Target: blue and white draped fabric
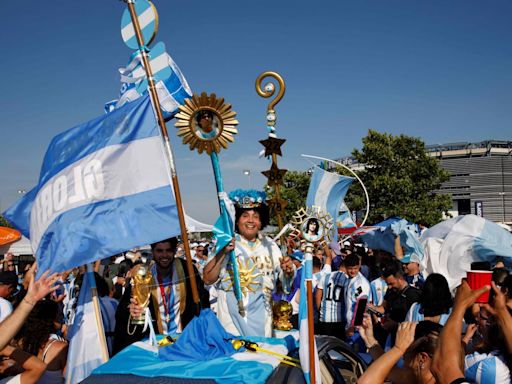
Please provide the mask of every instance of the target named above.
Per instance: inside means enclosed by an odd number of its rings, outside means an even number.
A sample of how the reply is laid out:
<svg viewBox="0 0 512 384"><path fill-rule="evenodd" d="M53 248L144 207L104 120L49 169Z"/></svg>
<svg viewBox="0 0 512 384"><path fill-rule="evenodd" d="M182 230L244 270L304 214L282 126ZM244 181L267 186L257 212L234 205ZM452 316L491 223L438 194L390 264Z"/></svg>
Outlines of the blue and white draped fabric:
<svg viewBox="0 0 512 384"><path fill-rule="evenodd" d="M409 223L405 220L402 219L390 225L391 230L395 236L400 236L400 241L402 246L404 250L404 257L413 262L417 262L421 264L424 257L424 249L419 239L418 226L414 224Z"/></svg>
<svg viewBox="0 0 512 384"><path fill-rule="evenodd" d="M63 132L53 139L46 153L37 186L4 213L5 217L24 233L29 238L37 259L39 273L49 270L60 272L146 244L174 236L180 233L176 204L170 182L166 158L159 130L149 97L143 97L112 112Z"/></svg>
<svg viewBox="0 0 512 384"><path fill-rule="evenodd" d="M310 183L307 196L306 203L307 207L317 207L330 214L333 220L337 219L344 198L354 178L339 175L326 171L318 167L315 167ZM337 240L338 235L336 225L333 225L333 239Z"/></svg>
<svg viewBox="0 0 512 384"><path fill-rule="evenodd" d="M186 379L213 379L220 384L237 384L241 383L264 384L280 362L279 358L270 354L256 352L240 351L229 356L219 357L205 361L200 353L195 354L202 361L170 360L159 359L158 352L143 342L136 342L117 354L109 361L95 370L92 375L129 374L145 377L170 377ZM285 339L249 337L244 338L258 343L259 347L278 353L287 355L289 351ZM194 340L198 343L203 343L203 340Z"/></svg>
<svg viewBox="0 0 512 384"><path fill-rule="evenodd" d="M337 227L340 228L352 228L356 227L356 224L353 219L352 214L348 208L344 201L343 200L340 210L340 214L337 218Z"/></svg>
<svg viewBox="0 0 512 384"><path fill-rule="evenodd" d="M272 292L275 287L276 279L284 280L284 275L280 267L281 252L277 244L267 237L260 235L255 242L249 242L237 234L235 238L235 255L241 278L242 284L243 301L246 312L245 317L240 316L236 299L233 291L232 266L228 258L224 259L218 279L215 284L218 291L217 314L221 323L228 332L235 335L252 336L272 336Z"/></svg>
<svg viewBox="0 0 512 384"><path fill-rule="evenodd" d="M348 278L344 272L338 271L331 273L326 273L321 279L317 288L322 290L322 298L319 319L321 322L332 323L337 322L345 324L345 288Z"/></svg>
<svg viewBox="0 0 512 384"><path fill-rule="evenodd" d="M358 297L363 296L367 296L369 303L372 300L370 288L370 284L366 278L359 272L354 278L349 278L346 283L345 296L346 316L345 320L346 322L345 324L346 328L350 327L354 313L354 312Z"/></svg>
<svg viewBox="0 0 512 384"><path fill-rule="evenodd" d="M301 295L300 294L299 313L299 338L300 342L299 349L299 354L301 365L304 375L307 384L311 384L311 375L309 351L309 337L308 314L308 308L306 282L308 280L312 280L312 254L308 252L305 254L305 258L303 262L303 270L300 289ZM318 357L317 345L315 340L314 344L315 354L315 384L321 384L320 365Z"/></svg>
<svg viewBox="0 0 512 384"><path fill-rule="evenodd" d="M84 277L80 292L74 321L69 330L68 339L70 340L66 367L66 384L73 384L79 383L89 376L93 370L105 362L102 358L101 345L105 345L105 340L103 331L103 327L99 328L96 319L92 298L91 289L96 287L93 272L88 272Z"/></svg>
<svg viewBox="0 0 512 384"><path fill-rule="evenodd" d="M409 309L406 316L405 321L414 322L418 322L423 321L425 320L422 307L420 303L416 302L412 304L412 305ZM449 313L445 313L440 315L440 317L439 324L444 326L450 315L452 311L452 308L450 308Z"/></svg>
<svg viewBox="0 0 512 384"><path fill-rule="evenodd" d="M185 99L192 97L192 92L185 78L179 68L173 60L167 53L163 42L159 42L147 53L152 71L160 104L166 119L172 118L178 110L179 106L183 104ZM122 84L120 92L119 99L109 102L105 106L105 110L109 112L148 93L148 82L140 52L136 51L131 55L129 63L126 67L119 69Z"/></svg>
<svg viewBox="0 0 512 384"><path fill-rule="evenodd" d="M498 256L502 257L507 267L512 266L512 234L491 221L475 215L465 215L441 222L424 232L421 239L426 251L427 256L425 261L427 273L439 273L445 276L451 290L455 289L459 285L462 278L466 277L466 271L470 269L471 262L487 261L493 264Z"/></svg>
<svg viewBox="0 0 512 384"><path fill-rule="evenodd" d="M370 282L371 297L371 301L374 306L381 306L384 300L384 297L386 293L388 286L385 280L381 277L380 277Z"/></svg>
<svg viewBox="0 0 512 384"><path fill-rule="evenodd" d="M504 361L504 358L496 352L493 352L488 354L476 352L465 356L465 378L476 384L502 384L511 382L511 378L509 369Z"/></svg>

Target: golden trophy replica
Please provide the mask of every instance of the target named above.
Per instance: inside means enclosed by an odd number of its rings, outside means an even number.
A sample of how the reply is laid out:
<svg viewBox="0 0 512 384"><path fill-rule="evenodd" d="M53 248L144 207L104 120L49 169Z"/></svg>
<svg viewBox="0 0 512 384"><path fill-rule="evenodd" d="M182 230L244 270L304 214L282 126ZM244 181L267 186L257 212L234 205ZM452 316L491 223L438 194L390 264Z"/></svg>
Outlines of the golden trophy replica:
<svg viewBox="0 0 512 384"><path fill-rule="evenodd" d="M287 331L291 330L293 327L290 321L291 316L293 311L292 305L288 302L283 300L281 300L273 304L273 319L274 329L278 330Z"/></svg>
<svg viewBox="0 0 512 384"><path fill-rule="evenodd" d="M139 264L134 267L131 274L132 278L131 280L132 288L131 297L137 299L137 303L145 309L148 305L150 300L151 294L151 286L153 279L152 273L147 265L143 264ZM145 322L145 315L143 312L140 317L136 318L130 318L130 323L133 325L143 325Z"/></svg>

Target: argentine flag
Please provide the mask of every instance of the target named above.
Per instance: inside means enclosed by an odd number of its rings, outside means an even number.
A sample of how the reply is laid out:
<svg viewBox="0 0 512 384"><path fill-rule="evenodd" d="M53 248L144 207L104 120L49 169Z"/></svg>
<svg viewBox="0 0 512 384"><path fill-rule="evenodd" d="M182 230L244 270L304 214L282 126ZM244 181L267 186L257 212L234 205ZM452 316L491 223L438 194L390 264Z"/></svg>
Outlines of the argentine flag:
<svg viewBox="0 0 512 384"><path fill-rule="evenodd" d="M312 281L312 254L308 252L305 254L304 265L304 271L302 274L300 287L299 318L299 339L300 343L299 348L299 354L301 365L305 378L307 384L311 383L309 352L308 311L307 296L306 281L308 280ZM315 378L316 384L321 384L321 380L320 369L316 341L314 342L315 354Z"/></svg>
<svg viewBox="0 0 512 384"><path fill-rule="evenodd" d="M70 328L68 335L70 341L67 359L66 370L66 384L75 384L81 382L90 375L93 370L108 360L108 354L106 350L102 350L102 344L106 349L106 343L103 325L101 317L96 318L92 295L92 289L96 290L96 284L94 274L91 268L83 278L83 282L80 290L76 312L73 323Z"/></svg>
<svg viewBox="0 0 512 384"><path fill-rule="evenodd" d="M70 129L56 136L51 142L44 159L38 185L4 213L5 217L15 225L30 241L38 263L40 274L48 269L59 272L116 254L132 248L174 236L180 233L176 204L171 186L163 144L149 97L145 96L110 113Z"/></svg>
<svg viewBox="0 0 512 384"><path fill-rule="evenodd" d="M309 207L318 207L324 212L328 212L335 221L338 218L339 212L348 189L353 181L353 178L340 175L326 171L318 167L315 167L307 194L306 205ZM333 238L337 240L337 230L336 226L333 226L334 231Z"/></svg>

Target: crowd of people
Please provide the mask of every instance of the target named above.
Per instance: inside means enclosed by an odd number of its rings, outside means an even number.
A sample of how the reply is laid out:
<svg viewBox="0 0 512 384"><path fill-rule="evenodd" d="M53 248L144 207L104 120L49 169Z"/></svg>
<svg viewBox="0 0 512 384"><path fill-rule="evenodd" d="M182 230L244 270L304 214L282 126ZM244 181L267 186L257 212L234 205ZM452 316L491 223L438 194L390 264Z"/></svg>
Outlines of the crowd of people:
<svg viewBox="0 0 512 384"><path fill-rule="evenodd" d="M463 280L456 293L450 291L446 278L436 273L426 274L415 255L396 252L399 256L380 250L371 250L351 239L340 242L317 243L313 251L315 334L334 336L344 341L370 365L358 382L371 384L387 381L395 383L509 383L512 347L512 278L502 262L493 265L493 285L473 292ZM190 244L194 264L192 277L187 264L183 245L178 238L164 239L151 245L151 253L134 250L95 263L95 276L107 344L111 357L134 342L149 336L149 329L131 320L140 318L148 307L154 330L160 334L179 334L201 309L211 308L227 331L236 336L273 336L273 303L284 299L292 305L291 323L297 328L304 247L300 238L289 238L284 249L261 231L270 221L264 195L253 191L237 191L231 198L235 205L235 236L227 246L218 250L214 241L206 238ZM86 271L81 268L49 276L48 271L35 281L36 265L17 263L12 255L5 255L0 274L0 383L64 383L68 348L68 330L74 319L78 295ZM141 303L133 293L133 268L139 264L148 265L150 295L147 303ZM229 255L235 253L240 276L244 312L240 310L234 293L233 270ZM356 309L363 298L368 304L361 323L354 322ZM476 299L483 291L492 289L490 303L475 304ZM310 223L307 235L313 236L318 223ZM199 297L199 303L194 301L195 292Z"/></svg>

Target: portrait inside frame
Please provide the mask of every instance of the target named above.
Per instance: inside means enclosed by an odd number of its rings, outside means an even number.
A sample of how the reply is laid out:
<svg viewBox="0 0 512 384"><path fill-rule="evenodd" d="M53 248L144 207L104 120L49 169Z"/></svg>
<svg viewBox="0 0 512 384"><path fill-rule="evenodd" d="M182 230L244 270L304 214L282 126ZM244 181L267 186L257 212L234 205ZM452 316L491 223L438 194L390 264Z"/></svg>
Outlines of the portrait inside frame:
<svg viewBox="0 0 512 384"><path fill-rule="evenodd" d="M322 225L318 219L314 217L310 217L304 221L301 228L302 236L306 241L311 242L316 242L322 239L323 235L324 229Z"/></svg>
<svg viewBox="0 0 512 384"><path fill-rule="evenodd" d="M217 138L220 134L222 130L222 121L215 111L207 108L202 108L197 111L193 116L191 123L193 132L195 136L201 140L213 140Z"/></svg>

